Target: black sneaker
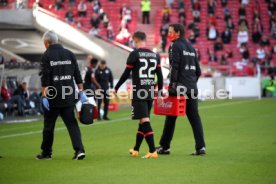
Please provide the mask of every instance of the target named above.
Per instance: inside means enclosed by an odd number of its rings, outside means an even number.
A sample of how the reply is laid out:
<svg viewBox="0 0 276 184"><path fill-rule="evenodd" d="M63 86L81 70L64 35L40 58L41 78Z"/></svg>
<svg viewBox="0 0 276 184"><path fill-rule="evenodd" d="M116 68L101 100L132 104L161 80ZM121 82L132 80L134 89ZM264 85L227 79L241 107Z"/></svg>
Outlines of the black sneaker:
<svg viewBox="0 0 276 184"><path fill-rule="evenodd" d="M165 155L169 155L170 153L170 149L165 149L161 146L160 146L156 147L156 149L157 153L163 155L161 154Z"/></svg>
<svg viewBox="0 0 276 184"><path fill-rule="evenodd" d="M102 119L108 121L111 120L110 118L106 117L105 117Z"/></svg>
<svg viewBox="0 0 276 184"><path fill-rule="evenodd" d="M103 120L99 117L96 119L99 121Z"/></svg>
<svg viewBox="0 0 276 184"><path fill-rule="evenodd" d="M37 160L52 160L52 156L48 154L46 154L40 153L42 154L38 154L36 157Z"/></svg>
<svg viewBox="0 0 276 184"><path fill-rule="evenodd" d="M75 152L75 154L73 158L73 160L83 160L85 157L85 153L82 151L77 151L79 152Z"/></svg>
<svg viewBox="0 0 276 184"><path fill-rule="evenodd" d="M194 156L204 156L206 154L206 150L204 146L203 148L197 150L190 155Z"/></svg>

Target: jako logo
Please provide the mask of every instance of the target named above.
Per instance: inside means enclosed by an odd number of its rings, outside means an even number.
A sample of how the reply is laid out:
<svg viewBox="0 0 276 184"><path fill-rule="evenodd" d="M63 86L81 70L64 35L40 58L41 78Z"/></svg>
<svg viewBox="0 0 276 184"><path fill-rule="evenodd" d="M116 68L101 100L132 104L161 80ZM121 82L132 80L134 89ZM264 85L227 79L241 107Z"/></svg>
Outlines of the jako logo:
<svg viewBox="0 0 276 184"><path fill-rule="evenodd" d="M68 75L64 76L60 76L60 80L70 80L71 79L71 75Z"/></svg>

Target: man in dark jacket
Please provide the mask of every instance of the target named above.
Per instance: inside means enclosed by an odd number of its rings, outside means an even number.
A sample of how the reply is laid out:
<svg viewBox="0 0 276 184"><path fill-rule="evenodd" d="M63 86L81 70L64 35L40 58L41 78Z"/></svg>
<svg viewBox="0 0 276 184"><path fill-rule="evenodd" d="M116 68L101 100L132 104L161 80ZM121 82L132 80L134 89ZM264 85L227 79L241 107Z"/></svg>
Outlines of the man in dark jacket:
<svg viewBox="0 0 276 184"><path fill-rule="evenodd" d="M99 112L98 120L101 120L100 113L100 112L102 101L104 102L104 112L103 119L106 120L111 120L107 117L108 113L109 97L108 99L109 88L113 88L113 77L112 72L106 65L106 61L101 61L99 66L95 72L95 77L97 81L98 81L100 85L102 90L100 91L102 92L98 100L98 114Z"/></svg>
<svg viewBox="0 0 276 184"><path fill-rule="evenodd" d="M198 111L198 101L197 97L198 93L197 84L198 79L201 74L201 72L197 57L197 54L195 50L184 38L184 26L181 24L171 24L169 30L168 37L172 43L169 49L170 73L169 96L177 96L181 95L180 92L186 96L186 113L189 121L192 127L195 140L196 144L195 147L196 151L191 155L205 155L205 144L203 134L203 130L201 120ZM173 137L177 116L166 116L163 134L160 141L160 146L156 148L159 154L170 154L170 144ZM182 92L178 90L183 88Z"/></svg>
<svg viewBox="0 0 276 184"><path fill-rule="evenodd" d="M77 100L78 99L75 94L75 87L74 80L78 86L80 99L82 103L86 102L87 98L83 91L83 87L82 80L76 59L72 52L62 47L62 45L58 44L58 39L57 34L51 31L47 31L43 36L44 44L47 50L45 52L42 57L41 66L41 83L42 87L41 91L42 95L42 103L44 110L44 118L43 139L41 147L42 151L43 152L35 157L39 160L48 160L52 158L52 147L54 136L54 131L55 123L59 115L61 116L69 132L72 144L75 151L74 160L81 160L85 157L85 153L81 138L80 130L74 114L74 107Z"/></svg>

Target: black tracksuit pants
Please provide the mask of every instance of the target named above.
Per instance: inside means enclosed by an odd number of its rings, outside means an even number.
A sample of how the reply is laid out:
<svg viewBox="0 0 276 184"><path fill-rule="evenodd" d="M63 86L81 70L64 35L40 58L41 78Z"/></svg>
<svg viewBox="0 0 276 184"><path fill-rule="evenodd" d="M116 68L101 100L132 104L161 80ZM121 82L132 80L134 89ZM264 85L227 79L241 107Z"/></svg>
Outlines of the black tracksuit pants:
<svg viewBox="0 0 276 184"><path fill-rule="evenodd" d="M75 117L74 106L70 106L72 107L56 108L52 108L48 111L44 109L44 122L43 135L43 139L41 147L43 154L52 154L52 148L54 137L54 130L56 121L59 115L60 115L66 126L70 136L73 147L76 152L79 151L84 151L84 148L82 143L80 130L77 121Z"/></svg>
<svg viewBox="0 0 276 184"><path fill-rule="evenodd" d="M193 99L189 97L191 96L187 94L188 98L186 101L186 114L190 123L192 128L195 141L195 149L200 149L203 147L205 147L205 143L204 138L203 129L200 117L198 111L198 99ZM178 116L166 116L166 118L162 136L159 143L165 149L169 149L173 136L175 128L175 124L177 117Z"/></svg>
<svg viewBox="0 0 276 184"><path fill-rule="evenodd" d="M100 112L102 101L104 104L104 113L103 118L107 118L108 114L109 99L108 90L109 89L107 89L103 91L103 95L102 97L104 98L98 98L98 117L100 117Z"/></svg>

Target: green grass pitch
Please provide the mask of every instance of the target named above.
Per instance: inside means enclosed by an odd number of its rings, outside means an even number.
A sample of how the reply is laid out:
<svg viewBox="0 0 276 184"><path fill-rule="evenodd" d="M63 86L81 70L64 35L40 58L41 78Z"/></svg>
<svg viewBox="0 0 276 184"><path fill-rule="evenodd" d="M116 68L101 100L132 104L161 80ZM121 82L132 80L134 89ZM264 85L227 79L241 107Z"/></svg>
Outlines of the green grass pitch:
<svg viewBox="0 0 276 184"><path fill-rule="evenodd" d="M276 99L266 99L262 100L236 100L200 102L200 114L203 122L207 147L207 156L193 157L189 155L194 149L194 142L191 128L185 116L177 120L176 130L172 144L171 155L167 156L160 155L158 159L152 159L130 158L128 151L134 145L137 122L130 120L130 109L110 113L111 122L97 122L91 126L81 126L83 140L86 150L86 158L82 161L72 161L73 152L68 133L60 119L57 123L53 151L53 161L35 161L35 155L40 152L42 122L11 124L0 124L0 155L4 158L0 158L0 184L80 184L84 183L95 184L128 184L132 183L157 184L167 183L171 184L204 183L232 184L251 183L276 183ZM155 143L157 144L162 132L164 121L164 116L152 116L151 120L155 135ZM140 152L141 156L145 154L148 148L144 140Z"/></svg>

